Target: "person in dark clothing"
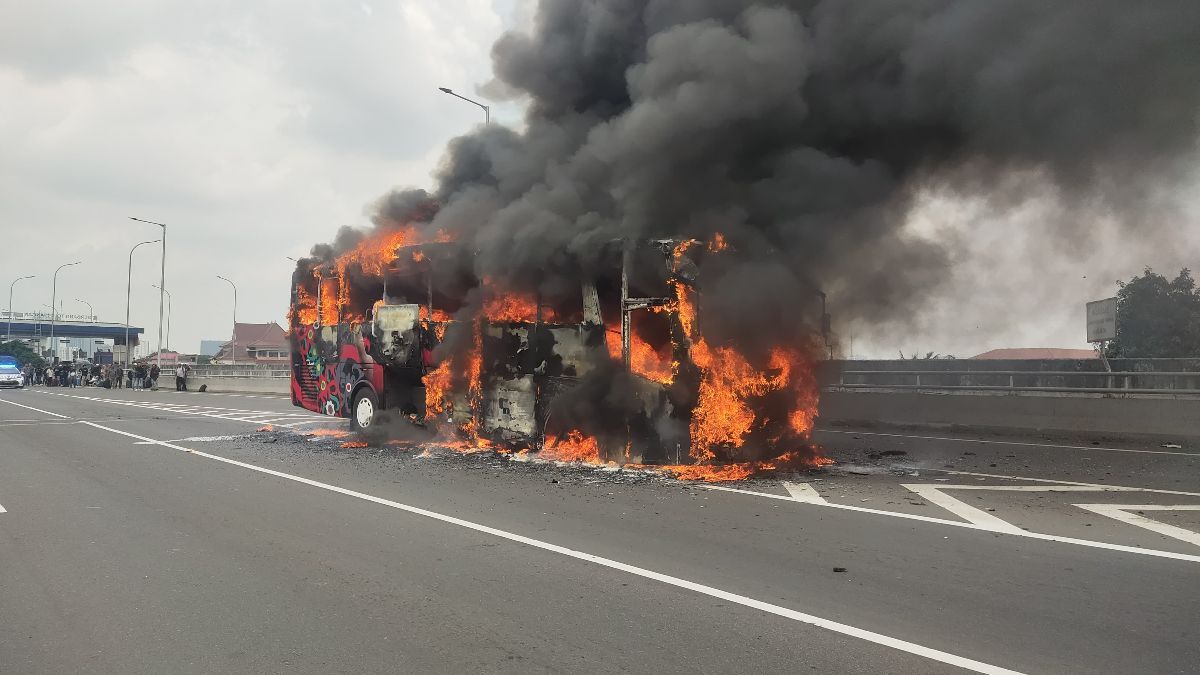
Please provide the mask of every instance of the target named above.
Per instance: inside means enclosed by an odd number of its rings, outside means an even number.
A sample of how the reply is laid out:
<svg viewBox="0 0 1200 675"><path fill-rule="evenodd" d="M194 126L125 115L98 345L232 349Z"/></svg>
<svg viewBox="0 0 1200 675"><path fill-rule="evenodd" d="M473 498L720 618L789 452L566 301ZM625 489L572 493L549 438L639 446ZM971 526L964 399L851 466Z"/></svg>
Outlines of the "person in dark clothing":
<svg viewBox="0 0 1200 675"><path fill-rule="evenodd" d="M149 370L149 388L156 389L157 381L160 375L160 370L157 364L152 364Z"/></svg>

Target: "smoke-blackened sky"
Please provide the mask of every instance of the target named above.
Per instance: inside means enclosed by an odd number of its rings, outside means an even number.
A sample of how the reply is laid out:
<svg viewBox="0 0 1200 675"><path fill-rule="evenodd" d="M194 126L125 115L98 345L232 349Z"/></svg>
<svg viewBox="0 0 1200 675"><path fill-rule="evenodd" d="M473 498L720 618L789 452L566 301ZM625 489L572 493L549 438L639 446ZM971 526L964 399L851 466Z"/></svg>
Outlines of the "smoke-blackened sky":
<svg viewBox="0 0 1200 675"><path fill-rule="evenodd" d="M576 255L613 233L727 231L753 264L730 266L715 313L735 322L783 313L799 290L816 285L830 293L835 327L860 355L934 349L965 356L998 346L1083 346L1083 301L1105 296L1147 264L1168 273L1195 262L1200 246L1200 180L1195 159L1196 9L1190 2L853 1L822 3L675 1L542 3L526 0L419 0L337 3L46 0L11 4L0 23L0 269L39 276L15 285L14 309L33 312L50 302L53 267L82 258L57 279L63 311L123 321L128 250L159 231L127 220L130 215L172 223L165 278L173 297L170 346L195 352L201 339L228 336L232 297L217 273L238 281L240 321L283 320L292 263L316 241L332 242L339 225L369 228L374 201L391 185L422 187L446 203L438 219L478 240L491 267L512 260L522 274L573 268L569 254L546 260L544 242ZM143 246L134 258L131 308L134 325L154 327L158 318L156 250ZM493 105L493 128L446 143L483 121L481 110L436 91L443 85ZM775 310L758 312L766 284Z"/></svg>
<svg viewBox="0 0 1200 675"><path fill-rule="evenodd" d="M1200 84L1200 4L1186 0L1139 3L1105 1L705 2L694 0L543 0L530 31L506 33L491 49L495 76L483 92L528 101L524 132L494 126L453 141L438 174L436 227L453 232L478 251L479 273L518 285L547 284L591 268L599 244L617 237L693 236L704 240L721 231L736 249L735 263L707 269L705 317L716 338L777 341L800 333L817 290L826 289L843 325L910 330L928 321L929 298L953 296L954 265L971 249L961 230L949 236L911 227L914 206L936 194L984 203L983 212L997 215L1031 198L1047 198L1066 207L1044 223L1044 242L1031 248L1027 259L1037 262L1099 231L1096 220L1155 236L1154 220L1165 210L1162 186L1177 184L1195 158Z"/></svg>

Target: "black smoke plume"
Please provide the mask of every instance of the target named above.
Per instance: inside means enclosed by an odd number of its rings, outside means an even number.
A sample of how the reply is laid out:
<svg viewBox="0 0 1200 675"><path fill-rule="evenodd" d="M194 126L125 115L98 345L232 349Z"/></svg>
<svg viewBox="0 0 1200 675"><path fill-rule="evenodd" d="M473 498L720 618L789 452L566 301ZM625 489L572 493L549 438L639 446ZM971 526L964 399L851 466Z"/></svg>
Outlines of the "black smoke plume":
<svg viewBox="0 0 1200 675"><path fill-rule="evenodd" d="M704 270L704 328L712 338L783 342L811 329L816 290L827 290L838 312L886 322L909 313L915 299L938 285L953 257L952 244L914 237L901 228L916 193L931 186L980 195L1007 175L1027 172L1070 198L1132 210L1195 156L1200 88L1200 4L1191 0L1069 0L760 2L724 0L542 0L531 31L507 33L493 46L494 78L483 91L527 103L526 129L518 131L494 125L453 140L439 169L435 192L399 191L381 198L374 221L379 228L415 219L452 234L474 253L475 274L517 288L553 291L601 266L603 244L619 237L650 238L682 235L704 240L721 231L736 251L718 268ZM354 235L342 233L332 250L354 244Z"/></svg>
<svg viewBox="0 0 1200 675"><path fill-rule="evenodd" d="M493 47L494 77L483 93L528 104L524 130L486 126L450 142L432 191L397 191L380 198L374 218L376 228L416 221L449 233L472 253L473 273L517 289L556 293L605 264L604 245L616 238L709 237L721 231L735 250L719 265L703 269L703 328L713 341L788 342L812 329L816 293L826 290L836 311L882 324L909 315L915 302L942 282L954 256L954 244L915 236L902 227L917 194L929 187L979 196L1011 175L1030 175L1068 199L1132 214L1195 158L1200 97L1200 3L1190 0L986 0L737 1L730 0L542 0L530 31L504 34ZM349 229L312 254L322 260L354 244L361 234Z"/></svg>

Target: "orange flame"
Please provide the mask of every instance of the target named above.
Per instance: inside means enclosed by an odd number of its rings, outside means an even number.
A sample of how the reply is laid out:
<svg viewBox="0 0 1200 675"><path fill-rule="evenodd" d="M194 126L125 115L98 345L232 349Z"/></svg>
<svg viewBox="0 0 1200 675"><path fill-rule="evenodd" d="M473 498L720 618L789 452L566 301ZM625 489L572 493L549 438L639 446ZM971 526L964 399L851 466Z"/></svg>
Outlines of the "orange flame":
<svg viewBox="0 0 1200 675"><path fill-rule="evenodd" d="M302 286L298 286L296 290L297 294L296 302L291 309L290 323L293 321L305 325L311 325L316 323L317 319L317 310L315 298Z"/></svg>
<svg viewBox="0 0 1200 675"><path fill-rule="evenodd" d="M339 256L332 264L332 269L314 268L313 274L320 282L320 307L305 289L298 287L296 306L291 309L292 314L300 323L311 325L319 322L323 325L337 324L339 320L361 322L365 318L361 311L353 311L350 305L350 284L343 283L350 268L356 264L365 274L382 277L399 256L398 248L432 242L446 242L453 239L448 233L440 230L430 236L411 224L404 224L377 231L365 237L352 248ZM415 263L420 263L427 257L421 250L414 250L409 258Z"/></svg>
<svg viewBox="0 0 1200 675"><path fill-rule="evenodd" d="M339 438L349 436L350 432L344 430L328 428L318 428L307 431L304 435L319 437L334 437Z"/></svg>
<svg viewBox="0 0 1200 675"><path fill-rule="evenodd" d="M633 373L655 382L666 385L671 384L674 380L678 364L673 363L670 358L665 358L634 329L631 335L630 369ZM620 360L622 347L619 325L611 325L606 328L606 346L610 356L614 360Z"/></svg>
<svg viewBox="0 0 1200 675"><path fill-rule="evenodd" d="M547 436L545 445L538 455L544 459L567 462L599 463L600 457L600 449L598 441L594 437L588 436L577 430L572 430L564 437Z"/></svg>
<svg viewBox="0 0 1200 675"><path fill-rule="evenodd" d="M723 234L719 232L716 232L708 243L707 248L709 252L720 252L726 250L729 246Z"/></svg>
<svg viewBox="0 0 1200 675"><path fill-rule="evenodd" d="M433 311L433 321L436 323L442 323L450 321L452 318L448 312L439 308L435 308ZM427 321L430 319L429 314L429 308L425 305L421 305L419 309L419 319L422 321Z"/></svg>
<svg viewBox="0 0 1200 675"><path fill-rule="evenodd" d="M450 359L446 359L425 375L424 380L426 391L426 419L431 419L448 411L448 404L447 395L450 390L452 376Z"/></svg>
<svg viewBox="0 0 1200 675"><path fill-rule="evenodd" d="M696 307L692 292L677 281L674 288L680 324L691 343L690 356L701 374L696 403L690 423L691 442L690 455L699 462L710 462L717 458L716 450L721 447L740 448L751 432L767 423L751 405L751 399L775 392L786 391L791 398L787 419L788 428L799 440L807 436L811 430L817 411L818 392L810 361L799 348L779 346L772 350L766 371L754 368L742 354L730 346L711 347L696 329Z"/></svg>
<svg viewBox="0 0 1200 675"><path fill-rule="evenodd" d="M532 323L537 320L538 308L537 301L527 295L514 293L493 294L485 301L482 314L491 322L511 322ZM542 321L546 323L554 323L558 321L558 317L550 307L542 305Z"/></svg>
<svg viewBox="0 0 1200 675"><path fill-rule="evenodd" d="M339 318L339 294L341 285L338 278L322 278L319 282L321 286L319 316L321 324L326 326L338 324Z"/></svg>

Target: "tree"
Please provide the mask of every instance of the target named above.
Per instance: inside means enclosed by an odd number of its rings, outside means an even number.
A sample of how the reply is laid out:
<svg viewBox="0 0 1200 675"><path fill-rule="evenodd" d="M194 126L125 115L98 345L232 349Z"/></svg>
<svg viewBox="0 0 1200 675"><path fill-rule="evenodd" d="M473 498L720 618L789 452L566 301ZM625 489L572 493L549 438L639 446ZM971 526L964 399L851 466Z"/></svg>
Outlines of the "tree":
<svg viewBox="0 0 1200 675"><path fill-rule="evenodd" d="M15 357L22 367L27 364L31 363L38 368L44 368L46 364L45 360L38 355L24 343L14 340L6 342L0 342L0 355Z"/></svg>
<svg viewBox="0 0 1200 675"><path fill-rule="evenodd" d="M952 355L942 355L932 351L926 353L924 357L920 357L915 351L907 357L904 355L902 349L899 352L900 359L905 360L936 360L938 359L953 360L957 358Z"/></svg>
<svg viewBox="0 0 1200 675"><path fill-rule="evenodd" d="M1200 357L1200 295L1189 269L1183 268L1175 279L1170 280L1147 267L1141 276L1135 277L1126 282L1118 282L1116 327L1118 336L1109 345L1107 353L1111 357L1136 358L1175 358Z"/></svg>

